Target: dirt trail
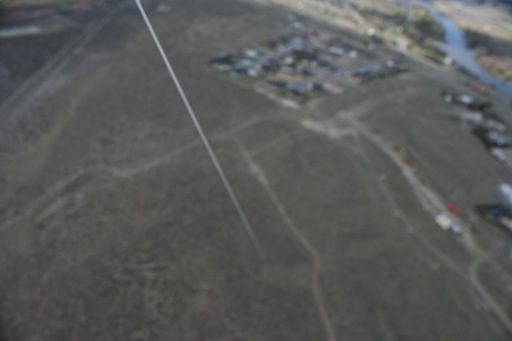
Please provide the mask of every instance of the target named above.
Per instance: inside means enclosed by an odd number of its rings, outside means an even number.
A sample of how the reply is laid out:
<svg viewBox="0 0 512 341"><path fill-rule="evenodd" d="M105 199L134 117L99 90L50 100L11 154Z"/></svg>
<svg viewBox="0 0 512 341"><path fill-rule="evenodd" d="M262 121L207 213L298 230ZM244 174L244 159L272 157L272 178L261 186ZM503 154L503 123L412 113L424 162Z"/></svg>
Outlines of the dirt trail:
<svg viewBox="0 0 512 341"><path fill-rule="evenodd" d="M44 65L34 74L29 78L9 97L0 104L0 112L9 112L10 116L14 116L29 105L39 97L45 88L40 85L44 82L53 80L63 69L77 58L83 50L106 26L126 3L122 3L113 9L103 18L88 24L80 34L65 45Z"/></svg>
<svg viewBox="0 0 512 341"><path fill-rule="evenodd" d="M355 129L358 133L369 141L385 155L401 170L402 174L423 206L433 213L444 211L444 203L440 196L431 189L422 184L414 174L411 168L401 162L400 156L393 149L393 144L371 130L362 122L357 119L357 117L364 115L364 110L374 106L362 105L361 108L356 108L347 112L342 112L335 116L335 120L342 121L349 126ZM469 283L491 307L497 318L512 336L512 321L504 310L486 289L480 281L477 274L477 270L480 264L485 260L495 263L489 255L480 248L473 235L464 222L458 217L452 215L452 219L458 224L464 228L464 232L461 238L462 243L473 257L475 257L468 272L462 269L454 263L442 252L429 241L415 232L413 235L449 268L466 279ZM405 216L396 203L385 186L379 181L378 186L385 195L389 203L406 226L409 226L410 231L414 230L409 219Z"/></svg>
<svg viewBox="0 0 512 341"><path fill-rule="evenodd" d="M45 189L41 195L33 201L20 213L4 221L0 225L0 230L10 227L32 217L39 217L38 212L45 212L54 205L56 205L52 211L53 215L59 211L57 207L61 208L65 207L62 198L66 201L72 200L76 197L64 192L66 187L83 176L105 174L118 179L129 179L149 171L162 165L170 162L184 153L195 148L203 146L201 140L196 140L177 148L166 154L149 160L143 163L123 168L105 165L98 165L82 169L61 179L60 181ZM247 121L211 137L210 141L220 140L230 136L235 133L254 126L261 123L276 118L268 116ZM82 202L86 195L94 193L96 191L87 190L85 195L80 198ZM80 194L80 190L77 190L75 194ZM101 189L107 187L100 185Z"/></svg>
<svg viewBox="0 0 512 341"><path fill-rule="evenodd" d="M242 154L248 165L251 172L261 185L280 214L286 225L295 237L307 251L310 255L313 263L312 265L311 286L319 314L324 326L327 336L327 340L332 341L336 341L337 337L331 323L320 288L319 281L321 266L321 259L317 249L298 228L270 184L263 169L253 160L250 154L241 141L235 138Z"/></svg>

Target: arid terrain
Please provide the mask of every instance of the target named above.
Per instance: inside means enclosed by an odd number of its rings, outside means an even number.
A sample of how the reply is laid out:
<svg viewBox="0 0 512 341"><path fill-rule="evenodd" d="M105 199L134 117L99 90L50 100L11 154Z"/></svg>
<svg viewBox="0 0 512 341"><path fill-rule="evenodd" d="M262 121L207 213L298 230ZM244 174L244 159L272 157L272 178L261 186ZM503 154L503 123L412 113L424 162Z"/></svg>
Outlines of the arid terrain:
<svg viewBox="0 0 512 341"><path fill-rule="evenodd" d="M134 1L120 1L90 12L50 17L67 23L54 30L0 40L0 68L7 76L0 88L0 340L447 340L510 340L512 333L512 236L476 216L474 205L496 201L492 191L499 182L510 181L510 169L496 160L458 118L467 108L443 101L442 91L448 89L480 98L468 85L472 79L449 66L433 64L419 57L405 55L379 41L367 41L368 32L360 32L357 9L320 4L326 11L310 11L306 0L301 7L284 0L146 0L143 5L256 236L259 252L239 217L186 109ZM210 59L289 34L296 21L358 47L360 54L348 63L338 91L289 106L273 93L259 91L254 80L214 70ZM391 58L403 60L408 71L389 77L355 81L348 70ZM462 228L462 235L439 228L434 218L451 202L461 210L451 218ZM510 121L508 99L492 91L485 96L505 121Z"/></svg>

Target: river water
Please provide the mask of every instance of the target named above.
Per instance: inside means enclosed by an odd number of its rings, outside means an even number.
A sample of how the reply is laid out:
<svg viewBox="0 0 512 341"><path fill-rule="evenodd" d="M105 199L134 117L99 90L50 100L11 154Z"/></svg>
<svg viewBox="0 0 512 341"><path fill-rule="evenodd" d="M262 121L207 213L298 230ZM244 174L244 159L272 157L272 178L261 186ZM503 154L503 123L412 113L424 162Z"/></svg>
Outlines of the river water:
<svg viewBox="0 0 512 341"><path fill-rule="evenodd" d="M476 59L474 51L468 48L466 40L463 32L453 21L448 18L441 12L425 1L415 3L419 6L423 7L443 26L445 33L445 41L440 46L452 59L457 64L464 68L478 79L481 83L496 89L508 97L512 99L512 83L508 83L499 78L492 75L485 71Z"/></svg>

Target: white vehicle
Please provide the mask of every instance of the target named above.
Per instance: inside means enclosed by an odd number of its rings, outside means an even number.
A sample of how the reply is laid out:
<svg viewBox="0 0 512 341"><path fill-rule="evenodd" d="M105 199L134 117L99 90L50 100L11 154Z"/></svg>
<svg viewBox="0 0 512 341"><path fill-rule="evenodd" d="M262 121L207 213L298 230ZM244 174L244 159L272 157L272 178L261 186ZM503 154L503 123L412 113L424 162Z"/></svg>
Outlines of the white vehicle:
<svg viewBox="0 0 512 341"><path fill-rule="evenodd" d="M436 223L444 230L446 230L450 228L453 224L452 220L451 219L445 212L438 214L435 218Z"/></svg>
<svg viewBox="0 0 512 341"><path fill-rule="evenodd" d="M463 231L461 227L459 225L455 224L454 223L451 227L450 225L450 232L451 232L456 235L461 235Z"/></svg>

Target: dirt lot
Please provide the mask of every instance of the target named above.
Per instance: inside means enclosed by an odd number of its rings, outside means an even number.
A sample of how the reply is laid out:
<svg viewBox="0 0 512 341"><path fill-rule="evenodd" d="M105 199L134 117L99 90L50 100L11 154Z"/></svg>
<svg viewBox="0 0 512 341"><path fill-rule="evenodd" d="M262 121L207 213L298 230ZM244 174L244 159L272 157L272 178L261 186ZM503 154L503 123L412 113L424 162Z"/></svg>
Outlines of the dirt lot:
<svg viewBox="0 0 512 341"><path fill-rule="evenodd" d="M359 113L361 122L389 139L411 149L436 190L448 197L456 187L463 208L488 195L493 184L507 175L474 138L444 117L452 109L439 100L439 87L458 83L458 76L429 69L413 62L414 70L391 80L380 80L344 89L342 94L315 101L299 109L290 109L210 69L206 61L217 54L281 35L287 28L283 23L288 12L278 7L236 0L146 2L153 23L262 246L265 259L259 258L197 135L134 4L122 6L68 63L50 73L22 98L1 112L0 139L0 340L362 340L509 340L509 336L466 278L442 261L445 256L463 272L472 259L457 239L441 231L425 211L395 165L373 143L336 118L339 112ZM303 121L325 122L346 133L330 135ZM404 223L404 215L414 226Z"/></svg>

